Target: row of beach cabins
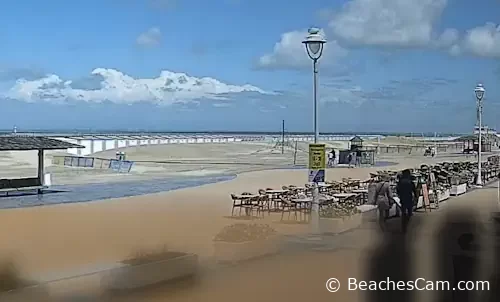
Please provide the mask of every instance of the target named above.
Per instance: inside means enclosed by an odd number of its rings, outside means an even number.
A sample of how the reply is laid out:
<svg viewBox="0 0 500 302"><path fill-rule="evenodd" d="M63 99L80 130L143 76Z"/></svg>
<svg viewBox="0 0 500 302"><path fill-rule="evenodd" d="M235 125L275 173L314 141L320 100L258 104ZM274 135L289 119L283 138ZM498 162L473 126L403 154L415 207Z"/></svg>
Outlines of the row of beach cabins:
<svg viewBox="0 0 500 302"><path fill-rule="evenodd" d="M75 148L66 150L69 154L84 156L103 151L130 147L167 144L192 144L215 143L254 142L267 142L272 143L282 139L278 136L266 135L203 135L198 135L94 135L72 136L56 136L55 138L67 142L84 146L84 148L79 149ZM321 136L321 141L348 141L354 136L330 135ZM315 139L311 136L303 135L286 136L288 141L306 142L310 142Z"/></svg>

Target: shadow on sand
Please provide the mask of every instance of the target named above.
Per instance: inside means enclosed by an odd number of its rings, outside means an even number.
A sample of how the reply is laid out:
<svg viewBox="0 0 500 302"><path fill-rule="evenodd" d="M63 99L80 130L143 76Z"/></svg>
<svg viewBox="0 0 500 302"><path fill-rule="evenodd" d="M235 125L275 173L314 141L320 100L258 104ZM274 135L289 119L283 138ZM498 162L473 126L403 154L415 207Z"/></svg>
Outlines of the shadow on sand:
<svg viewBox="0 0 500 302"><path fill-rule="evenodd" d="M438 290L432 292L433 300L437 302L448 302L499 301L500 279L498 275L498 268L500 261L500 220L496 218L489 222L479 221L472 211L462 211L442 214L446 216L439 228L429 235L436 243L429 242L421 249L432 248L431 256L437 261L434 267L433 281L449 281L450 290ZM415 237L410 233L403 235L399 230L401 225L396 221L392 221L389 225L390 230L382 235L383 239L382 243L375 251L369 262L372 266L367 268L367 280L384 281L389 279L395 281L413 281L420 276L415 276L416 260L416 254L419 250L412 241ZM391 288L387 290L376 290L367 292L367 301L372 302L405 301L418 301L416 290L399 290ZM456 290L463 287L481 286L483 280L489 281L489 291L485 286L484 290ZM411 229L419 229L419 219L413 219ZM490 248L491 260L479 255ZM485 223L492 225L494 232L492 233L484 227ZM495 244L486 246L483 242L490 242ZM419 287L425 287L425 280ZM500 217L497 213L494 217Z"/></svg>

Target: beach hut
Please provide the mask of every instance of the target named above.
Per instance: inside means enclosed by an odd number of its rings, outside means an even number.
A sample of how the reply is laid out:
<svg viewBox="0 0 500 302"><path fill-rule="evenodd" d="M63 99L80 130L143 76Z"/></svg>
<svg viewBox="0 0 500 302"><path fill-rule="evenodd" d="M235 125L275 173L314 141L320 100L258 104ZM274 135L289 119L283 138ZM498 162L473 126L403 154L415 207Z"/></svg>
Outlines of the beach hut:
<svg viewBox="0 0 500 302"><path fill-rule="evenodd" d="M463 136L457 139L456 141L463 142L464 144L463 153L478 152L479 150L479 135L477 134L473 134L471 135ZM484 152L491 152L492 146L492 140L489 135L482 134L481 137L482 142L481 143L482 146L481 151Z"/></svg>
<svg viewBox="0 0 500 302"><path fill-rule="evenodd" d="M350 141L350 146L348 150L341 150L339 153L339 164L349 164L348 157L350 153L353 157L352 164L356 163L357 165L361 165L365 166L366 165L371 166L375 164L375 150L369 150L364 148L363 145L364 140L360 137L356 135Z"/></svg>
<svg viewBox="0 0 500 302"><path fill-rule="evenodd" d="M359 150L361 150L363 147L363 139L360 137L356 135L350 141L350 150L354 151Z"/></svg>

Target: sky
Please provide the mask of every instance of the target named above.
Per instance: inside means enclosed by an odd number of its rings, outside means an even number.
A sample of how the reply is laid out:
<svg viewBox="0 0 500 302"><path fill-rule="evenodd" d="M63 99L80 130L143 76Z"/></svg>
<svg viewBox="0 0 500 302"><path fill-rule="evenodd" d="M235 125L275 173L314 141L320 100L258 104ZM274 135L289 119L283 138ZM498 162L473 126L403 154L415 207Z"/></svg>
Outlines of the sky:
<svg viewBox="0 0 500 302"><path fill-rule="evenodd" d="M284 119L287 131L313 131L313 90L312 64L302 43L310 27L319 27L327 40L318 67L319 127L324 132L362 131L367 132L471 132L476 120L475 85L481 82L485 88L483 122L491 127L500 126L500 87L500 0L323 0L296 1L272 0L101 0L67 1L3 0L0 12L0 129L55 129L189 131L280 131Z"/></svg>

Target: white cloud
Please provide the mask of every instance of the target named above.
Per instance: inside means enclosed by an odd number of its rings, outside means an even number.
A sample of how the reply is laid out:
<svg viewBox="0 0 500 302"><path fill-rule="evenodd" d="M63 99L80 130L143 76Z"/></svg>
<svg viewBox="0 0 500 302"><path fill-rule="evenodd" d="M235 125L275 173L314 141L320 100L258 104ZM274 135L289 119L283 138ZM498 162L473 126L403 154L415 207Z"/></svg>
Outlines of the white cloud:
<svg viewBox="0 0 500 302"><path fill-rule="evenodd" d="M447 0L352 0L345 4L340 12L334 15L333 19L329 22L329 27L335 35L350 43L362 45L381 46L412 47L417 47L426 46L432 42L434 34L434 24L440 16L447 4Z"/></svg>
<svg viewBox="0 0 500 302"><path fill-rule="evenodd" d="M293 31L282 34L280 41L276 43L272 53L266 54L260 57L258 61L258 66L262 68L301 68L312 65L302 42L308 34L308 30L301 30L299 31ZM343 48L334 40L327 40L327 42L324 47L323 57L319 60L324 64L331 64L339 57L341 57L347 54L347 50Z"/></svg>
<svg viewBox="0 0 500 302"><path fill-rule="evenodd" d="M476 27L467 31L461 42L460 48L464 51L470 53L474 55L483 57L500 58L500 25L492 23L488 23L485 25L480 27Z"/></svg>
<svg viewBox="0 0 500 302"><path fill-rule="evenodd" d="M271 94L255 86L249 85L230 85L208 77L199 78L190 76L186 74L167 71L162 71L159 77L153 78L136 79L121 72L113 69L96 68L92 73L92 80L98 79L98 87L82 89L73 87L74 81L65 81L56 75L51 75L35 80L18 79L5 97L32 102L36 101L63 102L67 100L76 100L90 102L99 102L107 100L118 103L132 103L144 101L167 105L178 102L185 102L203 98L214 99L225 99L228 94L247 92L252 92L264 94Z"/></svg>
<svg viewBox="0 0 500 302"><path fill-rule="evenodd" d="M449 48L456 44L460 37L460 34L458 30L451 28L449 28L444 31L434 42L435 46L439 48Z"/></svg>
<svg viewBox="0 0 500 302"><path fill-rule="evenodd" d="M146 32L142 33L137 37L136 42L139 46L148 47L153 47L158 46L161 44L162 38L162 34L160 29L156 27L149 28Z"/></svg>

